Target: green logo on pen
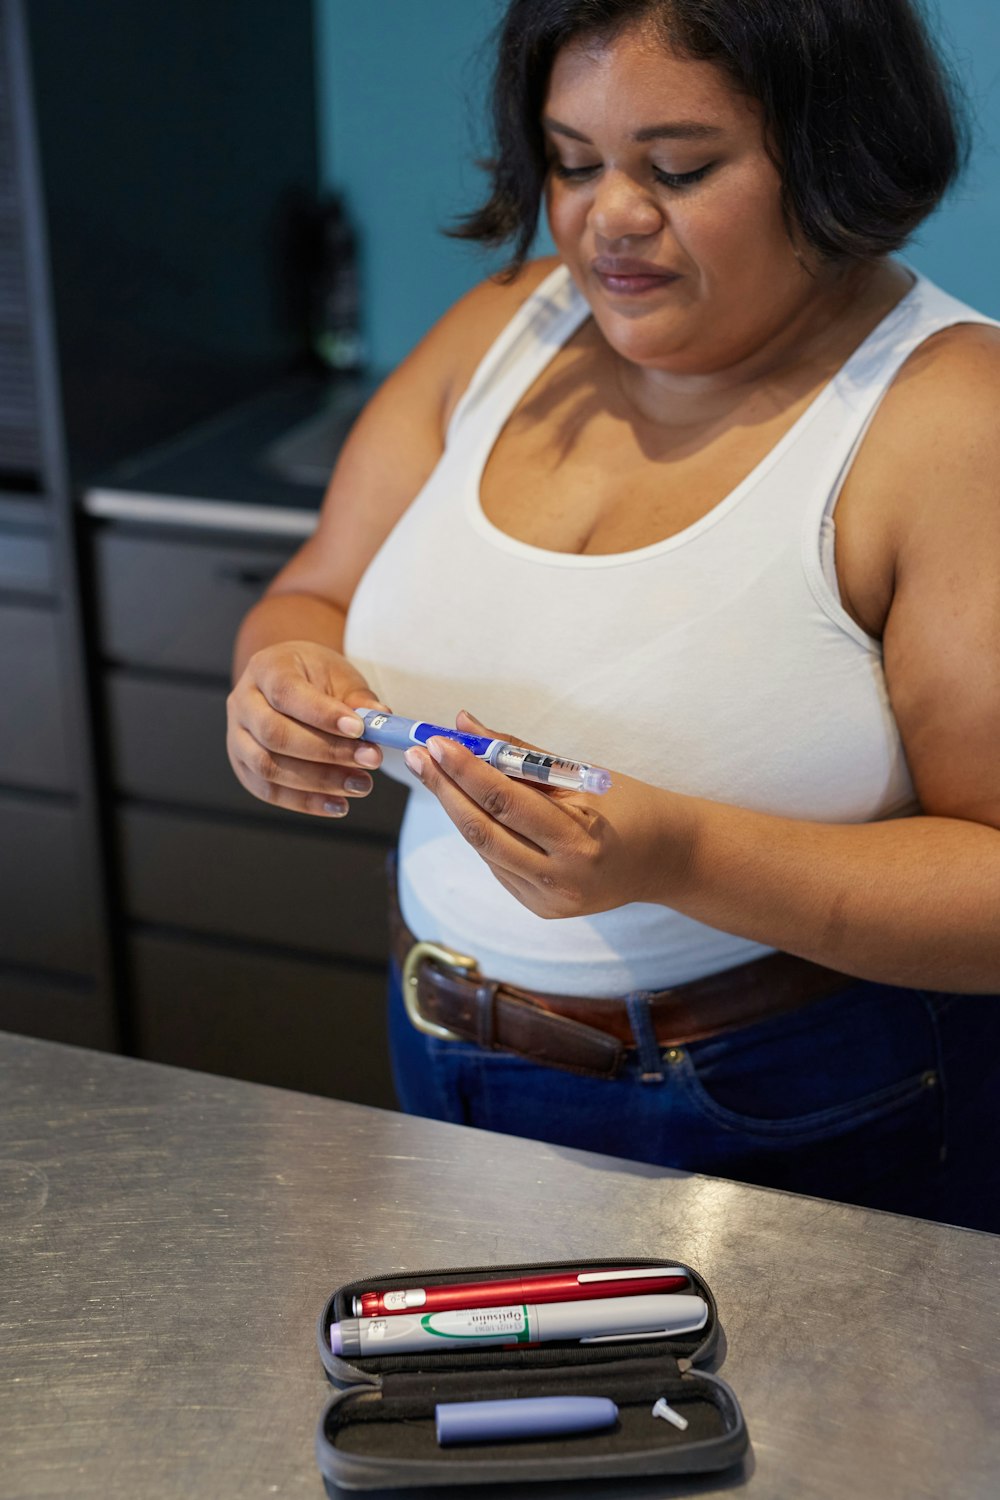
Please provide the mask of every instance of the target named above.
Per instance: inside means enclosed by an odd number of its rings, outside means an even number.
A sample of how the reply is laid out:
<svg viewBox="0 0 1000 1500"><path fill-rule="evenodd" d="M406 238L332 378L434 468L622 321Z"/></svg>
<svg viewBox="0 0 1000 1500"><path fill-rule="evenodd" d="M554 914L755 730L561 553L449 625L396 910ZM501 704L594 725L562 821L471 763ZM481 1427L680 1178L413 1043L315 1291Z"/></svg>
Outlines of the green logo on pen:
<svg viewBox="0 0 1000 1500"><path fill-rule="evenodd" d="M514 1342L531 1342L526 1306L515 1307L473 1310L469 1316L461 1320L463 1331L434 1326L435 1318L445 1320L455 1317L453 1313L426 1313L420 1317L420 1326L430 1335L452 1340L465 1339L473 1341L504 1336Z"/></svg>

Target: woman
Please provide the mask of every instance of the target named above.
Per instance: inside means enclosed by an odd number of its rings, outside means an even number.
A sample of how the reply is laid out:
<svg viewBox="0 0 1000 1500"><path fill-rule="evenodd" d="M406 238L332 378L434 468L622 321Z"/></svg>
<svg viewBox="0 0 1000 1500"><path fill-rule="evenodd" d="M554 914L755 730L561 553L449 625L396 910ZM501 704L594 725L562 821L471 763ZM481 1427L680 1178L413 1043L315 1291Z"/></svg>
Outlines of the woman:
<svg viewBox="0 0 1000 1500"><path fill-rule="evenodd" d="M751 9L731 0L513 0L499 41L493 197L463 232L516 247L509 277L481 285L445 316L373 399L343 450L317 531L246 619L238 641L228 749L238 776L258 797L317 816L342 817L381 761L352 710L381 703L416 718L495 730L614 770L608 795L550 794L503 777L446 740L406 753L411 795L399 851L398 957L418 938L444 947L416 968L417 1025L391 1001L393 1059L403 1107L448 1119L955 1222L1000 1228L1000 1136L993 1106L1000 981L1000 609L997 601L1000 344L998 329L891 257L952 181L961 154L945 84L909 0L769 0ZM542 191L558 257L525 265Z"/></svg>

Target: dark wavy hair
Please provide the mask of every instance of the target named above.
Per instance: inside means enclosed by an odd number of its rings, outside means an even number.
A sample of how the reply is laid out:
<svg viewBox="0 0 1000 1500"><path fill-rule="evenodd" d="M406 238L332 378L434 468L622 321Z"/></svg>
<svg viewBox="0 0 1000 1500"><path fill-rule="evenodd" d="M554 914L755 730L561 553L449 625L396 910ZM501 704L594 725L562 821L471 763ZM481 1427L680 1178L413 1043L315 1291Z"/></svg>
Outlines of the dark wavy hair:
<svg viewBox="0 0 1000 1500"><path fill-rule="evenodd" d="M491 196L448 233L495 247L513 242L513 254L502 275L507 280L522 267L536 231L548 166L541 117L553 61L560 48L581 36L610 39L635 22L651 20L660 27L666 46L684 56L717 64L739 90L761 103L767 148L781 175L785 219L826 262L867 261L899 249L956 180L968 157L968 130L960 91L932 44L915 0L512 0L500 24L492 96L495 156L485 165L491 176Z"/></svg>

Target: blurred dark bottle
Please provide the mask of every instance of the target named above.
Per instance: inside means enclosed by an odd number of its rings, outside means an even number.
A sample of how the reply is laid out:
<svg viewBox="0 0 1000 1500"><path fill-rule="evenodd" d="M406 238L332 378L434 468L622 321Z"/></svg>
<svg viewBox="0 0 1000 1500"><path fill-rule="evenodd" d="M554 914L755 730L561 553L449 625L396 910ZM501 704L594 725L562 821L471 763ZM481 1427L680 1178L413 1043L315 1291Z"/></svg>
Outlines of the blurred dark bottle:
<svg viewBox="0 0 1000 1500"><path fill-rule="evenodd" d="M317 241L317 260L312 302L312 344L314 351L325 366L338 373L355 374L364 369L365 353L361 325L360 288L357 236L346 209L342 195L334 193L324 200L319 209Z"/></svg>

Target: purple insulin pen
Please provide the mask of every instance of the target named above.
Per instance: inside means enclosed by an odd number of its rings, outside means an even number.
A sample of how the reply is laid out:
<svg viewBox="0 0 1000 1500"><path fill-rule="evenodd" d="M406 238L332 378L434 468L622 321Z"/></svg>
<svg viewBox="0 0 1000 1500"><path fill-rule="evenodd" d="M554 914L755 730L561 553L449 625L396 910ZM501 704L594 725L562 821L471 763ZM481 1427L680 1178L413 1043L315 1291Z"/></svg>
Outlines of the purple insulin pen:
<svg viewBox="0 0 1000 1500"><path fill-rule="evenodd" d="M356 713L366 725L361 739L386 747L405 750L414 745L425 745L429 739L438 736L453 740L507 776L557 788L598 794L606 792L611 786L611 774L606 770L484 736L470 735L457 730L382 712L375 709L357 709Z"/></svg>

